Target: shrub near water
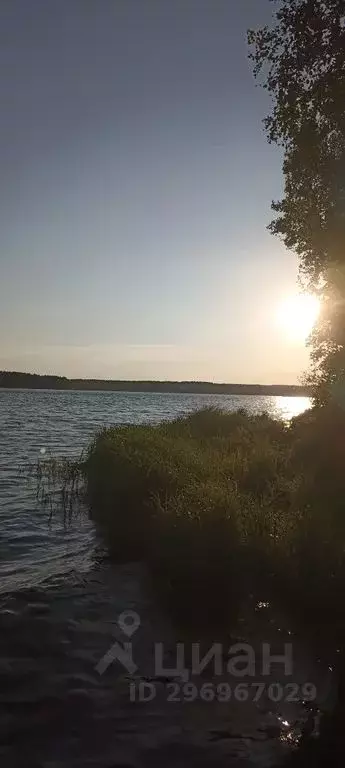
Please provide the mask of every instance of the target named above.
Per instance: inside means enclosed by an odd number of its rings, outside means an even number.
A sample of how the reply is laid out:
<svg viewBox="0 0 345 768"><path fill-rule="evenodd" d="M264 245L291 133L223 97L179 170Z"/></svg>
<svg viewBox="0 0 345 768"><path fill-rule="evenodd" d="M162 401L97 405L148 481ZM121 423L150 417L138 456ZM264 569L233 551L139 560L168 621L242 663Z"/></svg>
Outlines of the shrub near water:
<svg viewBox="0 0 345 768"><path fill-rule="evenodd" d="M247 577L249 548L261 557L264 551L272 548L272 540L286 535L288 526L286 498L292 481L288 474L289 439L286 427L266 416L249 416L244 412L229 413L208 409L183 418L157 426L116 427L102 432L91 447L86 464L89 497L93 516L103 532L113 556L119 559L145 559L149 564L159 590L181 619L205 620L213 624L234 618L241 598L241 586Z"/></svg>
<svg viewBox="0 0 345 768"><path fill-rule="evenodd" d="M156 589L181 620L207 621L210 625L234 620L244 590L272 594L307 625L322 627L328 636L345 637L345 611L343 597L345 586L345 412L334 406L310 411L296 419L288 426L265 415L251 416L242 411L230 413L209 409L157 426L120 426L100 432L85 457L78 462L57 462L39 463L39 478L52 480L54 498L68 502L68 518L75 495L80 496L80 480L85 480L92 515L115 560L145 560L150 567ZM44 488L44 496L50 499L49 483ZM60 481L56 496L56 473Z"/></svg>

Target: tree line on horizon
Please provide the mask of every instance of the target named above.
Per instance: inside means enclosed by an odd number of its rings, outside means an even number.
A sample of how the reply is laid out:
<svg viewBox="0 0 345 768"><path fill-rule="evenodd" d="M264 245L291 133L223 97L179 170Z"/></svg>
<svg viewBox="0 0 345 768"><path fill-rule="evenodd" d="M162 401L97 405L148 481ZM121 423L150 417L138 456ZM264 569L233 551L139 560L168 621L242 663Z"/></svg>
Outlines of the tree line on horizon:
<svg viewBox="0 0 345 768"><path fill-rule="evenodd" d="M306 395L310 394L308 387L296 385L270 385L203 382L199 381L145 381L86 379L70 379L66 377L54 375L45 375L11 371L0 371L0 388L46 389L61 390L87 390L153 392L165 392L205 394L264 394L281 396L286 395Z"/></svg>

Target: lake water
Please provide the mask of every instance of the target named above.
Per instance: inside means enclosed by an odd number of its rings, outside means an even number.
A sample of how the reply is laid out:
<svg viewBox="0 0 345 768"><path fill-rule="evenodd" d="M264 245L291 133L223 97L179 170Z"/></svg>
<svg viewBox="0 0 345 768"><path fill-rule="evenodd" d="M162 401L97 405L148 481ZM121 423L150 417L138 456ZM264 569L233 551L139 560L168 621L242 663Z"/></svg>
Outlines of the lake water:
<svg viewBox="0 0 345 768"><path fill-rule="evenodd" d="M49 577L72 570L88 567L93 544L93 529L85 516L70 526L67 535L58 515L49 527L47 512L38 508L35 493L19 470L27 464L36 462L39 457L69 455L78 456L101 427L119 423L159 422L211 405L234 411L242 406L251 412L266 411L274 417L289 419L307 409L310 404L309 398L249 396L100 392L82 392L0 389L0 578L0 592L34 584Z"/></svg>
<svg viewBox="0 0 345 768"><path fill-rule="evenodd" d="M308 398L289 398L194 395L0 390L0 764L9 768L162 768L224 768L277 766L299 737L308 714L301 702L273 701L265 694L259 704L232 699L228 704L202 701L169 703L164 695L164 683L156 676L153 664L154 642L163 642L172 667L176 656L176 633L152 591L145 568L139 564L117 565L109 562L85 511L66 530L57 513L49 526L47 512L38 506L34 492L20 470L41 456L79 455L100 427L118 423L158 422L212 404L231 410L244 407L253 412L265 411L287 420L308 408ZM262 642L272 642L277 651L294 637L288 622L265 600L265 595L249 595L236 627L230 627L225 639L227 649L234 636L247 640L259 654ZM129 640L119 630L118 615L129 609L140 615L140 628L133 637L133 653L138 669L134 679L155 682L157 699L142 705L130 702L128 678L119 664L113 664L102 677L97 671L99 662L115 641ZM308 680L316 685L320 703L327 702L332 688L331 673L294 639L294 682L301 687ZM200 689L209 678L213 686L220 681L204 674L195 680ZM212 637L210 644L224 639Z"/></svg>

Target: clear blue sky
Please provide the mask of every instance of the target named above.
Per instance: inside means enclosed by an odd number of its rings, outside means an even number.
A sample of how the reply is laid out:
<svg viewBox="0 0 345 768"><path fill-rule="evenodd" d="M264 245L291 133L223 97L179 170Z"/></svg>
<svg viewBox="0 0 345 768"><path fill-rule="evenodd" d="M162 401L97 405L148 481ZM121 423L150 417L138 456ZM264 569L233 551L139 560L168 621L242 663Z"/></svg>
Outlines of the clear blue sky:
<svg viewBox="0 0 345 768"><path fill-rule="evenodd" d="M0 225L0 368L87 377L195 379L242 382L295 382L308 362L303 344L292 344L276 320L276 309L283 297L296 291L297 260L266 232L272 198L280 197L282 187L281 160L278 150L266 144L261 122L268 105L266 92L255 87L247 58L246 28L268 22L272 9L269 0L2 0L0 7L0 90L1 102L0 147L1 188Z"/></svg>

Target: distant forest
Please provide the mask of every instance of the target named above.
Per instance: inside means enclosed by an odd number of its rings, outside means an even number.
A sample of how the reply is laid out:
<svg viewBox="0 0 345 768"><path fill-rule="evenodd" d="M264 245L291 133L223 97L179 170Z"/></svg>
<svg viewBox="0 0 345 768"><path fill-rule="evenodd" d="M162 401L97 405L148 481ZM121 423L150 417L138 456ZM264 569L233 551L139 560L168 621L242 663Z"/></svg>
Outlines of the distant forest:
<svg viewBox="0 0 345 768"><path fill-rule="evenodd" d="M46 389L55 390L80 390L136 392L158 392L208 394L268 395L277 396L307 396L311 393L306 386L288 385L229 384L207 382L191 381L176 382L164 381L136 381L114 380L82 379L69 379L61 376L32 374L20 372L0 371L0 388Z"/></svg>

